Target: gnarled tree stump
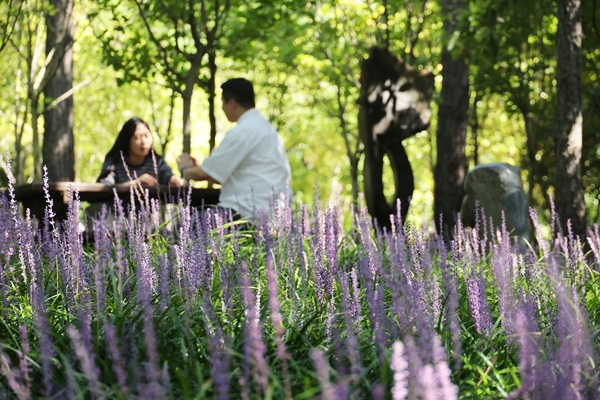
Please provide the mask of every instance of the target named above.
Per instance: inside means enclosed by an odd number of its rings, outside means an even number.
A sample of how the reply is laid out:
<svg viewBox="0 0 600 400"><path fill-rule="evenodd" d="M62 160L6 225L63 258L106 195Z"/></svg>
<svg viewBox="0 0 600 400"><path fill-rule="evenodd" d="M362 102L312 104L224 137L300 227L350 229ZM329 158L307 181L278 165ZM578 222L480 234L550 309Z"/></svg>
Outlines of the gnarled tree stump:
<svg viewBox="0 0 600 400"><path fill-rule="evenodd" d="M365 198L369 212L380 228L390 228L391 224L390 215L397 214L397 200L400 200L401 209L400 214L403 220L407 213L414 188L414 179L411 166L401 141L429 127L431 115L430 104L434 89L434 75L427 71L419 71L395 57L388 50L374 47L370 50L369 58L363 61L361 71L361 94L359 100L359 133L364 146L365 157L363 170ZM390 205L384 196L383 175L384 155L388 156L394 176L395 192L394 201Z"/></svg>

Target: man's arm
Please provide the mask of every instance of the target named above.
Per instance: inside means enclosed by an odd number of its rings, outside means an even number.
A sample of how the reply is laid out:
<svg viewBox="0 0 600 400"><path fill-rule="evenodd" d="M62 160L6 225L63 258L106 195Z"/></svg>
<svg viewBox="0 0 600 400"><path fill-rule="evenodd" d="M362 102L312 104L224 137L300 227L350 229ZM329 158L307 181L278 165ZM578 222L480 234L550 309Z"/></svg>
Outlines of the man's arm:
<svg viewBox="0 0 600 400"><path fill-rule="evenodd" d="M202 169L201 166L190 166L188 167L183 167L182 174L182 178L189 180L195 180L200 181L205 180L211 183L215 183L219 184L221 183L213 178Z"/></svg>
<svg viewBox="0 0 600 400"><path fill-rule="evenodd" d="M215 183L220 184L220 182L215 179L203 170L196 160L192 158L189 154L183 152L178 159L178 167L180 171L183 178L189 180L196 180L200 181L205 180L211 183Z"/></svg>

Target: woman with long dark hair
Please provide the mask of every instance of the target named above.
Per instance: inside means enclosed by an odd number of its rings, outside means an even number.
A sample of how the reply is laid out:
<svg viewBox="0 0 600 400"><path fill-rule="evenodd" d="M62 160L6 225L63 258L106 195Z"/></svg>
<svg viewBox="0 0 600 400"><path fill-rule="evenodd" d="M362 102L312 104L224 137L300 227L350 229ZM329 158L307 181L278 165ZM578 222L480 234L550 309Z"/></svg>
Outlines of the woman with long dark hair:
<svg viewBox="0 0 600 400"><path fill-rule="evenodd" d="M172 170L162 157L154 152L153 145L153 137L147 123L140 118L134 117L125 122L116 139L114 144L106 156L103 164L101 173L97 181L101 183L109 184L128 183L132 185L139 183L152 186L157 185L172 185L180 187L186 183L183 179L173 174Z"/></svg>

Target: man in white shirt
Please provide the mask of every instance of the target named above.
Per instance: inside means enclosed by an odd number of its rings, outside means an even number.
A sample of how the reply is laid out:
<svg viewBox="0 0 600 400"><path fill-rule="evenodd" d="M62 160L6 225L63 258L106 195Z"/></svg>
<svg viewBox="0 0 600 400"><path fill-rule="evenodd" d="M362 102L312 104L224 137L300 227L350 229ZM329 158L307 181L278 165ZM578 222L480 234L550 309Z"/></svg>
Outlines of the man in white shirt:
<svg viewBox="0 0 600 400"><path fill-rule="evenodd" d="M206 180L222 185L218 206L230 210L244 218L259 219L261 214L269 216L274 205L280 205L285 198L291 183L291 171L282 139L273 126L255 109L254 90L251 82L243 78L233 78L222 84L222 108L228 120L238 124L227 132L221 143L201 165L196 165L195 161L185 152L178 158L178 166L184 179L193 180Z"/></svg>

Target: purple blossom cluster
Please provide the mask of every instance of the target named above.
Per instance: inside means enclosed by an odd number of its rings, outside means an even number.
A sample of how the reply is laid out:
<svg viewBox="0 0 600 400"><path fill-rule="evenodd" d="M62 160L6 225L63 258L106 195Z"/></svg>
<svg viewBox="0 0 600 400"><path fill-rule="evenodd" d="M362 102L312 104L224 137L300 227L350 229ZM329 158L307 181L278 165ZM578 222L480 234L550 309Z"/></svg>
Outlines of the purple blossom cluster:
<svg viewBox="0 0 600 400"><path fill-rule="evenodd" d="M374 227L364 206L352 210L349 228L343 225L344 212L338 202L321 207L318 198L312 211L305 204L294 204L254 223L252 230L233 224L232 216L217 209L195 209L185 206L185 193L169 224L164 223L160 205L152 200L141 189L132 192L131 207L125 209L116 197L113 209L106 208L92 222L94 242L86 245L79 227L79 204L76 187L71 188L73 196L66 221L55 221L50 197L43 224L27 214L22 218L10 186L8 198L0 195L0 289L3 324L0 334L0 396L24 398L193 398L326 398L458 399L474 378L464 378L472 367L471 356L484 347L503 348L520 379L506 372L508 397L531 399L598 398L598 345L594 332L599 322L593 309L600 251L600 233L596 226L584 241L569 232L545 240L533 210L532 217L537 233L536 254L512 241L504 225L496 228L481 210L476 228L458 226L449 242L425 225L417 228L395 216L389 232ZM590 254L582 253L583 243L589 244Z"/></svg>

